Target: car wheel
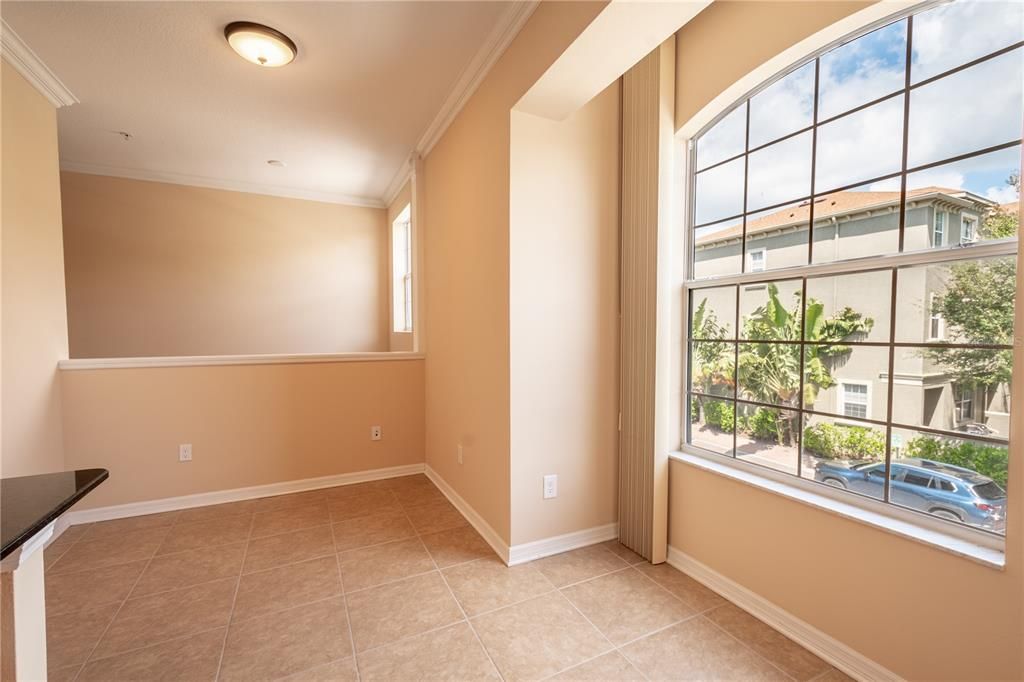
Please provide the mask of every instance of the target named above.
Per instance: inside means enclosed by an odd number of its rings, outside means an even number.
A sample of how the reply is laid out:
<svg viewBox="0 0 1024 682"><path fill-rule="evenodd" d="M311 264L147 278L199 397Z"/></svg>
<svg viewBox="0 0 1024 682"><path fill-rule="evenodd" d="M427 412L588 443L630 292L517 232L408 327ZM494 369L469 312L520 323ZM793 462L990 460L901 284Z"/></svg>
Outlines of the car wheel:
<svg viewBox="0 0 1024 682"><path fill-rule="evenodd" d="M934 509L929 512L935 516L943 519L958 522L962 522L962 519L958 515L953 512L943 509Z"/></svg>
<svg viewBox="0 0 1024 682"><path fill-rule="evenodd" d="M843 489L847 489L846 484L842 480L834 478L826 478L822 481L827 485L836 488Z"/></svg>

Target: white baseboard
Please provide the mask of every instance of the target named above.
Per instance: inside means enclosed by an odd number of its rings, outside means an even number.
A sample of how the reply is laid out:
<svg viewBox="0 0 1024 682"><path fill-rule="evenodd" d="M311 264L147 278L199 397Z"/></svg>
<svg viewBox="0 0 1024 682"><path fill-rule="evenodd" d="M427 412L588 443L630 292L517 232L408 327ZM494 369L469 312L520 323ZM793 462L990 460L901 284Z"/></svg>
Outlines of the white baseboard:
<svg viewBox="0 0 1024 682"><path fill-rule="evenodd" d="M428 465L425 465L425 474L440 490L485 540L505 563L509 564L510 548L499 535L472 506L463 499L445 479Z"/></svg>
<svg viewBox="0 0 1024 682"><path fill-rule="evenodd" d="M414 464L320 477L203 493L68 512L59 520L55 530L64 531L67 526L191 508L332 487L423 473L424 463Z"/></svg>
<svg viewBox="0 0 1024 682"><path fill-rule="evenodd" d="M875 682L900 681L901 677L836 639L793 615L766 599L674 547L669 546L667 563L718 593L741 608L780 632L843 672L857 680Z"/></svg>
<svg viewBox="0 0 1024 682"><path fill-rule="evenodd" d="M617 522L512 546L510 549L508 565L514 565L614 539L618 538L618 526Z"/></svg>

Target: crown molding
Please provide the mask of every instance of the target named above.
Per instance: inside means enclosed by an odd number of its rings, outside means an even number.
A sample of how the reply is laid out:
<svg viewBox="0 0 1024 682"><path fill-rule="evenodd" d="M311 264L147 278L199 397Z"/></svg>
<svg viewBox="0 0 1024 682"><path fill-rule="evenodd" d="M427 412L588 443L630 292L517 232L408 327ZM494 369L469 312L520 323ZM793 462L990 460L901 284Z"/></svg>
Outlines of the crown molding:
<svg viewBox="0 0 1024 682"><path fill-rule="evenodd" d="M440 139L498 60L518 34L539 4L539 0L525 0L511 3L502 15L474 57L462 72L434 119L421 136L411 153L425 157ZM411 168L404 164L396 173L384 194L384 204L390 205L411 174Z"/></svg>
<svg viewBox="0 0 1024 682"><path fill-rule="evenodd" d="M75 162L62 159L59 167L63 171L122 178L246 193L297 199L327 203L374 208L386 208L386 204L377 198L357 196L297 188L293 187L238 181L176 173Z"/></svg>
<svg viewBox="0 0 1024 682"><path fill-rule="evenodd" d="M67 87L2 18L0 18L0 53L7 62L39 92L58 108L78 103L78 99Z"/></svg>

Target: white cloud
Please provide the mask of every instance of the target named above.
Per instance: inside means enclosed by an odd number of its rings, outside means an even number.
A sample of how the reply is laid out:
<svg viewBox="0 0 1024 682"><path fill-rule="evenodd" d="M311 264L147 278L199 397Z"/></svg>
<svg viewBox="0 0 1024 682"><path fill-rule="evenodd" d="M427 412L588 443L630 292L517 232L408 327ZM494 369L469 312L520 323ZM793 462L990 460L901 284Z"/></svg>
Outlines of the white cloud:
<svg viewBox="0 0 1024 682"><path fill-rule="evenodd" d="M1019 195L1015 189L1009 185L1005 185L998 187L990 187L985 192L985 197L1000 204L1012 203L1019 200Z"/></svg>

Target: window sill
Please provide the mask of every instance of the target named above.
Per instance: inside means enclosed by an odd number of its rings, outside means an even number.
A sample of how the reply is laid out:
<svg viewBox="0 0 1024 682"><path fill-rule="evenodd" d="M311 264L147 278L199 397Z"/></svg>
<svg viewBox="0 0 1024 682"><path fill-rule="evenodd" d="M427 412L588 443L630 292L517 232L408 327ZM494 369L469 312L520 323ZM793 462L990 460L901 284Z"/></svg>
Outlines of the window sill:
<svg viewBox="0 0 1024 682"><path fill-rule="evenodd" d="M999 538L964 528L940 528L945 522L869 499L833 491L824 486L743 462L710 453L688 451L670 453L670 459L764 490L787 497L803 504L873 527L888 533L930 546L999 570L1005 569L1005 555ZM855 499L841 499L840 495Z"/></svg>
<svg viewBox="0 0 1024 682"><path fill-rule="evenodd" d="M156 368L206 366L325 363L397 361L425 359L425 354L416 352L368 352L364 353L306 354L229 355L217 356L184 356L121 358L71 359L59 360L58 368L65 371L107 369Z"/></svg>

